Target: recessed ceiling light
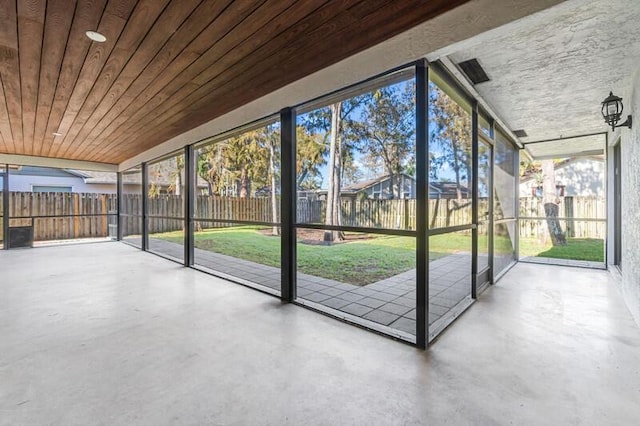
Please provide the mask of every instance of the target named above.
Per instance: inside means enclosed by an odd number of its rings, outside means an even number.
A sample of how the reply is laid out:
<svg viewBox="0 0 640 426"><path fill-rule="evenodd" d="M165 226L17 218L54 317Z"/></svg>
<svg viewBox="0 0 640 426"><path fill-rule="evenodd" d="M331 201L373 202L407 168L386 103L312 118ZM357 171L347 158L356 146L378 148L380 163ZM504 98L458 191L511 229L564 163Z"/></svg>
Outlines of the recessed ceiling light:
<svg viewBox="0 0 640 426"><path fill-rule="evenodd" d="M54 132L53 135L54 136L63 136L63 134L58 132Z"/></svg>
<svg viewBox="0 0 640 426"><path fill-rule="evenodd" d="M86 31L86 34L88 38L94 41L99 42L104 42L107 40L106 38L103 34L93 31Z"/></svg>

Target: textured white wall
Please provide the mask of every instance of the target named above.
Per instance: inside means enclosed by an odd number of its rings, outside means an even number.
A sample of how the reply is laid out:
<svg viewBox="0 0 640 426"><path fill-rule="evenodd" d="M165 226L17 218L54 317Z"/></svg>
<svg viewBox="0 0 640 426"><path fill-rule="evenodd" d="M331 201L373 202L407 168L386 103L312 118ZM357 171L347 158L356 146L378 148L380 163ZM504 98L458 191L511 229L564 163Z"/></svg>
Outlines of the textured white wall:
<svg viewBox="0 0 640 426"><path fill-rule="evenodd" d="M622 264L621 291L628 306L636 321L640 326L640 173L637 173L640 169L640 71L637 71L632 79L630 87L623 95L625 106L625 111L632 115L635 121L631 130L625 128L618 130L609 136L610 147L609 152L609 194L613 193L612 145L621 137L622 177ZM611 194L609 207L609 235L608 256L609 262L613 263L613 246L614 242L613 223L613 199Z"/></svg>

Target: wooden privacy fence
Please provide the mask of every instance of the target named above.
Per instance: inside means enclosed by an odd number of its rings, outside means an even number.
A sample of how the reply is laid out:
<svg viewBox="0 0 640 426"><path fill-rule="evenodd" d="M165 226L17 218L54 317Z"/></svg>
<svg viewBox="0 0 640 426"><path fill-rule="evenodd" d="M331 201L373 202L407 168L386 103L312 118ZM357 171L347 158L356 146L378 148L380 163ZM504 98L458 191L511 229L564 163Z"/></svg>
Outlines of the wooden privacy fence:
<svg viewBox="0 0 640 426"><path fill-rule="evenodd" d="M577 197L559 197L559 212L560 224L567 237L574 238L593 238L604 239L606 235L606 201L605 197L592 196ZM544 239L548 237L549 233L546 220L543 219L545 215L543 199L538 197L520 197L520 222L519 231L521 237Z"/></svg>
<svg viewBox="0 0 640 426"><path fill-rule="evenodd" d="M353 226L375 228L416 230L416 199L408 199L386 200L374 199L354 200L341 200L341 221L343 226ZM430 199L429 204L429 213L431 228L462 225L471 223L471 200L458 201L454 199ZM324 223L326 202L319 200L298 200L297 211L297 222L302 223Z"/></svg>
<svg viewBox="0 0 640 426"><path fill-rule="evenodd" d="M341 200L342 225L375 228L398 229L416 229L416 199L385 200L367 199L365 200ZM273 218L272 206L270 197L241 198L210 196L198 196L196 202L196 218L213 219L224 221L253 222L270 223L279 221L280 213L279 199L276 207L277 215ZM175 231L183 229L183 222L172 218L183 217L183 197L174 195L161 195L149 199L149 225L151 233ZM449 199L440 200L430 200L430 214L432 226L436 227L453 226L471 223L471 200L458 201ZM324 224L326 201L300 199L297 204L297 223ZM130 215L141 216L142 206L140 195L127 194L123 196L123 213ZM139 217L128 217L123 221L124 235L141 234L141 222ZM233 223L215 222L200 222L199 226L206 228L235 226Z"/></svg>
<svg viewBox="0 0 640 426"><path fill-rule="evenodd" d="M10 198L11 226L28 225L32 219L14 219L20 217L33 218L35 240L64 239L115 236L116 224L117 199L115 194L11 192ZM387 200L371 199L342 199L341 204L342 226L412 230L416 229L416 199ZM277 217L274 221L270 197L241 198L210 196L197 196L196 217L229 221L270 223L279 221L280 213L279 199L277 207ZM570 238L605 238L606 200L600 197L565 197L560 199L560 217L567 219L560 222ZM148 199L150 233L156 233L183 230L184 198L177 195L159 195ZM471 224L471 200L439 199L430 199L429 204L430 227L435 228ZM527 238L545 238L548 233L545 220L532 218L544 218L544 206L541 198L523 197L520 201L520 216L533 219L521 219L519 228L520 236ZM142 199L140 194L123 194L122 200L123 226L123 235L138 235L142 233ZM301 199L297 203L297 223L324 224L326 201ZM218 223L200 222L197 227L206 228L234 226L234 223ZM479 199L479 211L486 211L486 199ZM580 219L602 219L602 221L586 221ZM38 216L59 216L49 218Z"/></svg>
<svg viewBox="0 0 640 426"><path fill-rule="evenodd" d="M117 199L115 194L73 193L53 193L11 192L9 199L10 226L18 226L31 225L33 220L35 241L62 239L104 237L115 236L117 221Z"/></svg>

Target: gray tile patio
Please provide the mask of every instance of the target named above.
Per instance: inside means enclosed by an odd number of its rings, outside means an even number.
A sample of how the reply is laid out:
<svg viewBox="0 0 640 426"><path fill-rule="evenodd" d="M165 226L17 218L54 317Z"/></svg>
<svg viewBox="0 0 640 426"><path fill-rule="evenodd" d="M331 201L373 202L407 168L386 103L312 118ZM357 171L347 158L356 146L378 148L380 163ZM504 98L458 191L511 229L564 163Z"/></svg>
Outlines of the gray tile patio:
<svg viewBox="0 0 640 426"><path fill-rule="evenodd" d="M563 266L580 267L598 269L606 269L606 265L602 262L586 261L581 260L563 259L552 258L542 257L528 256L518 259L522 262L541 264L546 264Z"/></svg>
<svg viewBox="0 0 640 426"><path fill-rule="evenodd" d="M415 335L416 310L415 268L386 279L364 286L357 286L298 272L298 298L320 304L326 307L410 334ZM430 262L429 303L429 325L434 323L471 294L471 255L467 253L457 253ZM281 269L195 248L195 263L199 266L280 292ZM150 250L179 259L183 258L183 245L150 238Z"/></svg>

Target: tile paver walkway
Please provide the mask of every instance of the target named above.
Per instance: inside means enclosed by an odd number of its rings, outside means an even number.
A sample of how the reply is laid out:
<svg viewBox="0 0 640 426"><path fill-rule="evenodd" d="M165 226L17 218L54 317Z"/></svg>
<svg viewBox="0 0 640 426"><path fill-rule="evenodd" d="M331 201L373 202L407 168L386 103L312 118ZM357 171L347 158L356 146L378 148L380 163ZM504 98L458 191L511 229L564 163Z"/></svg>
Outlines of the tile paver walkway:
<svg viewBox="0 0 640 426"><path fill-rule="evenodd" d="M581 260L565 259L552 258L532 256L528 256L520 259L520 261L524 262L542 264L547 264L564 266L581 267L599 269L606 269L604 262L585 261Z"/></svg>
<svg viewBox="0 0 640 426"><path fill-rule="evenodd" d="M416 308L415 268L386 279L364 286L357 286L298 272L298 297L304 300L320 304L324 306L411 334L415 335ZM430 262L429 303L429 325L434 323L471 294L471 253L457 253ZM202 267L269 288L277 292L280 292L281 269L195 248L195 263ZM183 258L183 245L150 238L150 246L151 250L179 259Z"/></svg>

